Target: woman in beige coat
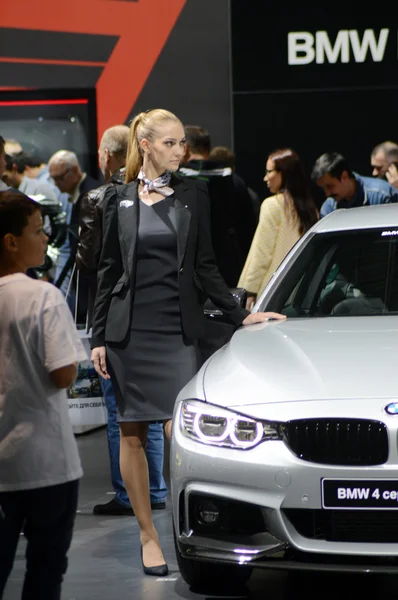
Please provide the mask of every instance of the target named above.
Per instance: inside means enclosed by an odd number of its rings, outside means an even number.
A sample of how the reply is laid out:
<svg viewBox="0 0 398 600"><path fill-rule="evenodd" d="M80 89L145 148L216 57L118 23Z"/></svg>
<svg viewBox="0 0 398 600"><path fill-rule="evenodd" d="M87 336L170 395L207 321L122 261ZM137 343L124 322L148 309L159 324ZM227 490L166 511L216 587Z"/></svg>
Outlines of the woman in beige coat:
<svg viewBox="0 0 398 600"><path fill-rule="evenodd" d="M262 292L278 266L296 242L319 218L319 213L311 196L298 155L292 150L287 148L274 151L269 155L266 165L266 171L264 179L268 188L273 195L265 200L261 206L259 223L256 230L247 259L239 280L238 286L246 289L248 293L247 308L251 308L256 299Z"/></svg>

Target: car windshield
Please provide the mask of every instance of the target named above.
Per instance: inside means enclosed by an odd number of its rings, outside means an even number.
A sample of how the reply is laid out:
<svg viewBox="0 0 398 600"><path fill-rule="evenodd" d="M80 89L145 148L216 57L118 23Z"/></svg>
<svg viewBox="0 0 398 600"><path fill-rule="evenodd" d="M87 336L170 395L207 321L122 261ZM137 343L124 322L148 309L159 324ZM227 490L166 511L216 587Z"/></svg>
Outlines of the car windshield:
<svg viewBox="0 0 398 600"><path fill-rule="evenodd" d="M397 230L378 229L315 234L304 247L293 263L286 271L285 275L275 290L271 294L266 294L259 310L271 310L282 313L291 318L335 316L354 316L398 314L398 247Z"/></svg>

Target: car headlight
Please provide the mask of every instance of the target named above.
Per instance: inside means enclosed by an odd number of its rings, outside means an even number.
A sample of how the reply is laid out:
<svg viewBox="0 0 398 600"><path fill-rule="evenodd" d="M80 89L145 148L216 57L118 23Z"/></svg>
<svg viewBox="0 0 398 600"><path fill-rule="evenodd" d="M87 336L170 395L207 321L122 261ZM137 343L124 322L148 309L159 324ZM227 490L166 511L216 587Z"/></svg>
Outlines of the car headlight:
<svg viewBox="0 0 398 600"><path fill-rule="evenodd" d="M180 428L183 434L190 438L205 444L238 449L249 449L262 442L282 439L282 428L279 423L256 420L240 415L232 411L198 401L190 400L182 402Z"/></svg>

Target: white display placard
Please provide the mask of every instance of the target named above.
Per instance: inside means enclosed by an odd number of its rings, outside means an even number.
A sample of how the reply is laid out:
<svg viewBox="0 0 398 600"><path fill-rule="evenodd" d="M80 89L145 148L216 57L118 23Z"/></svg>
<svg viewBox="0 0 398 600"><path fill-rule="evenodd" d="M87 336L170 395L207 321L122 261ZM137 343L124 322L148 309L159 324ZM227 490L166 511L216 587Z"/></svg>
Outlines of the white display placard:
<svg viewBox="0 0 398 600"><path fill-rule="evenodd" d="M107 412L99 377L96 372L90 359L78 363L78 375L75 382L68 391L68 402L69 414L75 434L84 433L93 429L107 425ZM85 331L79 330L78 333L89 357L91 353L89 341L90 335Z"/></svg>

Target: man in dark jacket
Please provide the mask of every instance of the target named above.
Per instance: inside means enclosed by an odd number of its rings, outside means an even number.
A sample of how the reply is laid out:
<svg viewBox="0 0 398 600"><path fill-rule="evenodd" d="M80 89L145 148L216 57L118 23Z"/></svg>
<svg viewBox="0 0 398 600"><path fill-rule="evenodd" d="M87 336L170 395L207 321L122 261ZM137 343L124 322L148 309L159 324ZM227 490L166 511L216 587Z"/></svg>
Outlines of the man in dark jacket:
<svg viewBox="0 0 398 600"><path fill-rule="evenodd" d="M129 127L122 125L109 128L104 132L99 149L99 162L106 184L90 191L82 198L79 223L80 228L76 259L78 269L89 281L88 322L90 326L96 291L97 270L102 244L102 219L104 203L114 185L123 184L129 132ZM116 416L116 403L111 380L100 379L108 414L107 432L112 484L116 495L109 503L94 505L93 514L108 515L134 515L122 478L119 463L120 434ZM163 477L163 427L161 423L151 423L149 426L146 451L150 476L151 509L164 509L166 505L167 487Z"/></svg>
<svg viewBox="0 0 398 600"><path fill-rule="evenodd" d="M209 160L216 162L223 167L229 167L235 174L236 166L236 157L234 152L229 148L225 146L217 146L213 147L209 155ZM254 190L248 186L246 186L249 195L252 203L252 212L255 217L256 227L259 221L260 209L262 201Z"/></svg>
<svg viewBox="0 0 398 600"><path fill-rule="evenodd" d="M210 199L211 221L211 240L219 271L225 281L230 288L236 287L248 253L257 224L257 215L253 207L253 203L244 181L235 173L231 167L222 167L219 162L209 159L211 148L211 141L209 133L203 128L198 126L185 126L185 130L187 150L184 162L178 171L186 177L199 179L206 182ZM234 327L228 323L205 320L205 335L199 342L199 348L203 362L223 345L229 341L234 331Z"/></svg>
<svg viewBox="0 0 398 600"><path fill-rule="evenodd" d="M219 270L227 285L232 288L236 286L247 257L255 231L257 222L256 216L250 196L244 181L229 168L222 168L219 163L209 159L211 147L210 134L200 126L186 126L185 130L187 149L186 159L180 168L180 173L187 177L200 179L206 181L210 198L212 243Z"/></svg>

